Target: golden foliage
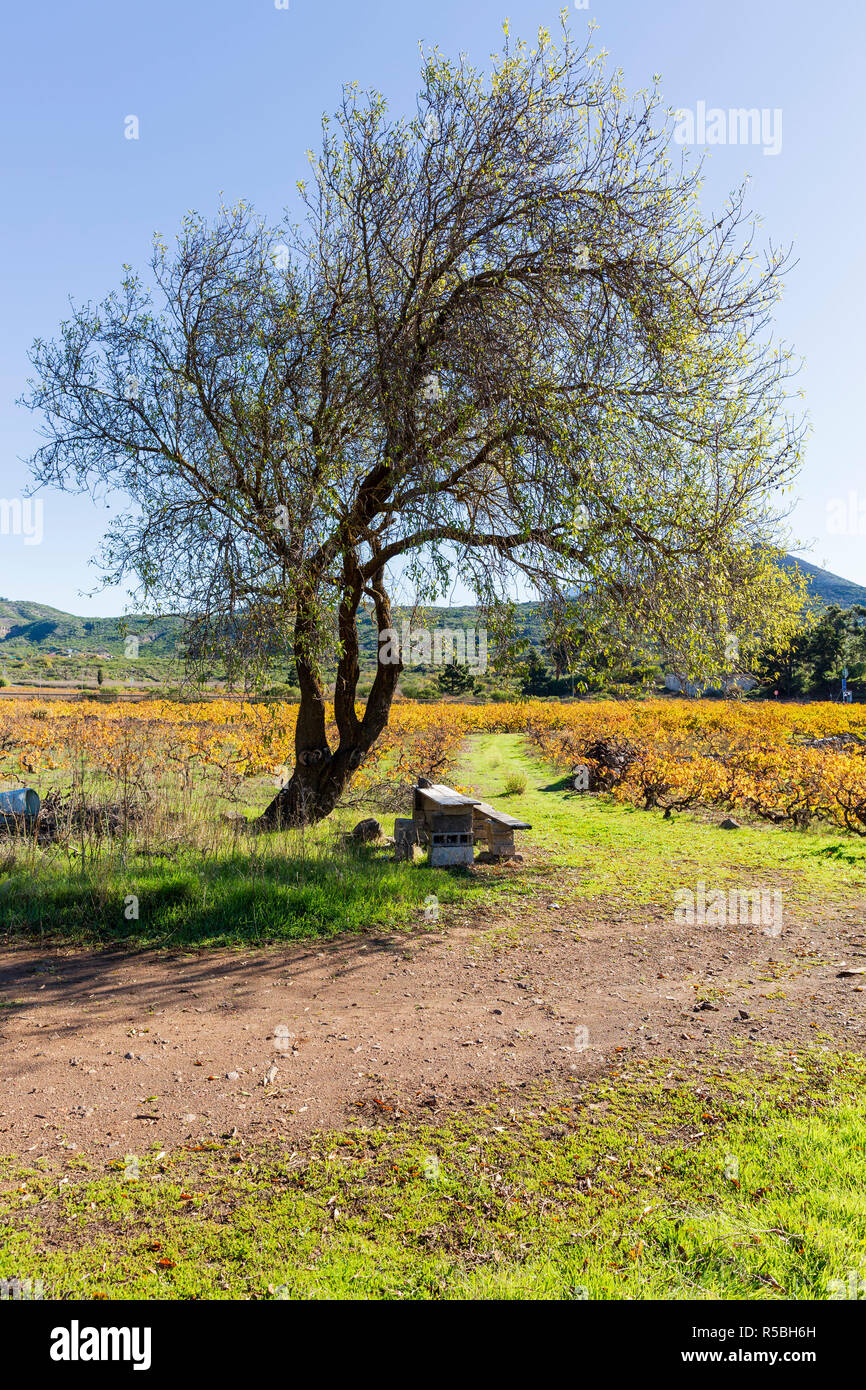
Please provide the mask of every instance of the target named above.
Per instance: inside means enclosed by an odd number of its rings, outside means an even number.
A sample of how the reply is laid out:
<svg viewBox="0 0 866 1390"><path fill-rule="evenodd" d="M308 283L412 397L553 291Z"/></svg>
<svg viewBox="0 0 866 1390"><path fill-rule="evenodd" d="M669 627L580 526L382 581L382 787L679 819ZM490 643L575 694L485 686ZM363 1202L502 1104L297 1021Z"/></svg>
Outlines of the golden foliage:
<svg viewBox="0 0 866 1390"><path fill-rule="evenodd" d="M629 751L627 765L609 779L612 795L631 804L675 809L708 804L802 827L817 819L866 835L866 709L820 702L802 705L664 700L628 703L605 701L565 704L532 700L484 705L396 702L387 729L362 766L354 785L360 791L382 782L410 781L419 775L446 777L466 737L474 733L523 733L543 759L564 770L601 765L592 748L602 740ZM220 699L190 704L157 700L94 706L83 702L51 701L42 706L18 699L0 705L0 775L18 782L52 770L94 774L140 786L174 779L188 789L193 778L209 780L222 794L235 795L249 778L278 775L293 764L296 705Z"/></svg>

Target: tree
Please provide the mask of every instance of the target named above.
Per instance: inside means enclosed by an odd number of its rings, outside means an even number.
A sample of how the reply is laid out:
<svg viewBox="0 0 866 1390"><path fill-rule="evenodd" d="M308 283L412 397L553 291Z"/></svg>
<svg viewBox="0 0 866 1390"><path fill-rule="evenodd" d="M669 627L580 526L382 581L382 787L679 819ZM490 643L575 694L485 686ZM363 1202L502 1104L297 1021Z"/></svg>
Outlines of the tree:
<svg viewBox="0 0 866 1390"><path fill-rule="evenodd" d="M475 692L476 682L469 669L464 665L458 662L455 656L438 671L436 680L439 690L446 694L457 695Z"/></svg>
<svg viewBox="0 0 866 1390"><path fill-rule="evenodd" d="M101 557L107 584L135 576L142 602L187 613L191 649L255 673L284 646L295 655L300 691L294 774L265 813L265 824L310 821L328 814L387 722L402 660L380 663L363 711L357 709L359 611L369 605L378 630L390 629L395 575L426 602L443 593L454 564L495 625L498 607L518 579L546 601L590 585L604 602L664 627L692 619L681 598L706 584L706 555L713 555L713 603L740 585L760 604L760 575L749 559L777 525L775 497L797 467L801 427L787 415L788 354L769 341L770 317L787 257L773 250L756 266L742 187L709 219L699 210L700 165L670 159L670 131L655 91L629 101L590 48L576 49L566 29L558 47L543 30L534 49L508 39L488 76L435 50L424 57L416 114L392 120L382 96L348 87L301 193L306 220L268 229L243 205L221 211L213 224L188 215L173 252L158 237L152 264L155 292L131 269L101 305L75 308L55 342L35 342L29 405L44 413L46 440L32 461L39 484L124 491L131 506L106 534ZM337 657L331 747L323 672L329 652ZM713 634L694 640L711 656Z"/></svg>
<svg viewBox="0 0 866 1390"><path fill-rule="evenodd" d="M535 647L531 646L528 652L520 682L521 693L528 696L538 696L550 694L552 686L551 675L541 655Z"/></svg>
<svg viewBox="0 0 866 1390"><path fill-rule="evenodd" d="M866 607L855 604L846 610L834 603L825 609L811 612L808 622L787 649L780 651L770 644L761 649L755 664L754 672L763 691L778 690L782 696L802 695L820 699L838 698L841 693L843 668L847 668L849 688L857 689L866 674Z"/></svg>
<svg viewBox="0 0 866 1390"><path fill-rule="evenodd" d="M849 685L858 683L866 669L866 608L855 604L846 610L833 603L805 631L799 650L800 660L805 669L809 692L819 697L839 697L842 685L842 670L848 668Z"/></svg>

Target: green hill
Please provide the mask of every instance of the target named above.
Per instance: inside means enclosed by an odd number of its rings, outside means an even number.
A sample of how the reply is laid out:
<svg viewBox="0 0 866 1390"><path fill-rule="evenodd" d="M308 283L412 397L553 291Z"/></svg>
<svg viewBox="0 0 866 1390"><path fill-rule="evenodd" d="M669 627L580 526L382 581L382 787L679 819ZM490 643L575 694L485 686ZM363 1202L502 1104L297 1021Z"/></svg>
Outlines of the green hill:
<svg viewBox="0 0 866 1390"><path fill-rule="evenodd" d="M74 655L93 656L102 652L111 657L123 657L126 637L138 637L141 658L178 658L182 653L183 620L178 616L150 617L146 615L87 619L38 603L0 599L0 656ZM866 604L866 588L802 560L786 556L782 564L787 568L797 565L810 581L810 591L819 604L826 606L835 603L846 608L855 603ZM428 627L472 628L478 625L478 610L472 606L444 607L425 608L424 615ZM541 641L542 627L537 603L517 604L518 627L537 646ZM372 622L361 623L362 659L371 662L375 660L376 634ZM395 625L399 627L408 612L396 609Z"/></svg>
<svg viewBox="0 0 866 1390"><path fill-rule="evenodd" d="M789 570L797 567L810 581L810 590L819 603L825 607L835 604L846 608L856 604L866 604L866 587L845 579L800 558L786 555L781 563L783 568Z"/></svg>
<svg viewBox="0 0 866 1390"><path fill-rule="evenodd" d="M178 654L182 636L182 620L175 616L157 618L138 616L122 618L84 618L37 603L0 599L0 654L8 656L71 652L85 654L106 653L113 656L123 656L126 636L138 637L141 652L150 656L173 657Z"/></svg>

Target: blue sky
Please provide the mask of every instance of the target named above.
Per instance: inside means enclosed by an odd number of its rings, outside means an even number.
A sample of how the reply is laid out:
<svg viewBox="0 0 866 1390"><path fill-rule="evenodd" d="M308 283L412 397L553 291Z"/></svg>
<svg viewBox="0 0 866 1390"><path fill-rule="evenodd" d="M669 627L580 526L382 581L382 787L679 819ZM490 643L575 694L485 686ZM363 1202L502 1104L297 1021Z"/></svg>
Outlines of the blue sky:
<svg viewBox="0 0 866 1390"><path fill-rule="evenodd" d="M381 88L397 113L413 107L420 40L485 63L508 16L512 33L532 39L541 24L556 28L560 5L539 0L443 0L432 6L405 0L330 1L292 0L284 10L272 0L148 0L147 4L47 0L8 11L4 24L5 73L0 98L5 215L2 224L3 310L0 322L0 498L17 498L27 483L26 457L36 444L36 419L14 405L27 375L26 350L34 335L52 336L69 298L99 298L118 282L122 262L145 267L154 230L172 237L186 209L212 213L220 198L244 198L273 216L293 200L295 181L306 173L306 150L317 146L321 111L335 107L343 81ZM794 0L589 0L588 8L569 7L576 33L596 21L596 46L605 48L633 91L661 73L664 99L672 108L755 108L781 111L781 150L766 156L758 145L714 145L704 195L711 206L748 171L764 237L775 244L794 242L797 261L776 322L807 362L801 380L813 428L791 525L809 559L866 585L866 483L860 413L864 392L864 217L862 68L866 8L860 0L834 0L830 8ZM100 577L89 565L107 514L87 499L46 493L43 542L29 545L24 535L0 534L0 594L91 615L123 611L125 593L111 590L86 597ZM128 115L140 119L140 139L123 138Z"/></svg>

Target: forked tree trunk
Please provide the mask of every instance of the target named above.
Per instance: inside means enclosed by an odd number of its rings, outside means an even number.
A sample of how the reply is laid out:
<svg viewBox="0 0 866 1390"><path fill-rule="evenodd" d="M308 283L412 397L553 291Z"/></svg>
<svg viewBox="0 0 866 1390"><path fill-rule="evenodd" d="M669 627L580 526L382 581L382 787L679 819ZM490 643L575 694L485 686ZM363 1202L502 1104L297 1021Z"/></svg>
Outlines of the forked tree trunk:
<svg viewBox="0 0 866 1390"><path fill-rule="evenodd" d="M346 557L346 585L339 612L339 630L342 646L334 693L334 717L339 735L338 747L332 752L327 740L326 693L306 654L312 619L299 611L295 628L295 648L300 694L295 741L295 766L289 782L278 792L256 823L264 830L313 824L330 815L366 756L386 726L402 663L380 664L361 719L354 708L360 670L356 615L364 587L352 557ZM375 574L371 589L380 631L391 626L390 603L382 587L382 573Z"/></svg>

